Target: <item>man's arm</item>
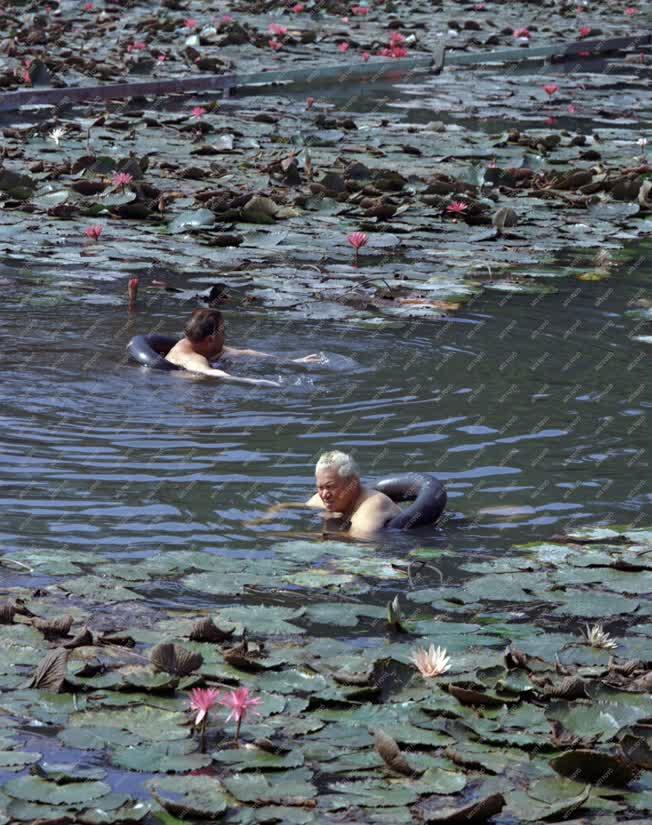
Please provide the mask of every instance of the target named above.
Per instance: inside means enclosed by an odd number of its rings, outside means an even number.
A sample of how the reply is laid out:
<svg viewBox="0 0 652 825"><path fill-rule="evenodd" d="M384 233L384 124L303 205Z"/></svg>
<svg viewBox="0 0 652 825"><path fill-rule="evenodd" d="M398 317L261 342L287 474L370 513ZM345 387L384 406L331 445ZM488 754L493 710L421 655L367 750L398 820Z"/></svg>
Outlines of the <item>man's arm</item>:
<svg viewBox="0 0 652 825"><path fill-rule="evenodd" d="M235 357L244 356L266 358L282 361L287 359L273 354L250 349L241 349L228 346L224 346L223 351L224 355ZM290 363L320 363L323 359L317 354L311 354L301 358L293 359L289 359Z"/></svg>
<svg viewBox="0 0 652 825"><path fill-rule="evenodd" d="M211 367L208 361L204 356L195 353L178 359L176 363L189 371L200 374L218 378L229 383L236 383L249 385L279 387L282 386L277 382L264 379L253 379L234 376L222 370Z"/></svg>

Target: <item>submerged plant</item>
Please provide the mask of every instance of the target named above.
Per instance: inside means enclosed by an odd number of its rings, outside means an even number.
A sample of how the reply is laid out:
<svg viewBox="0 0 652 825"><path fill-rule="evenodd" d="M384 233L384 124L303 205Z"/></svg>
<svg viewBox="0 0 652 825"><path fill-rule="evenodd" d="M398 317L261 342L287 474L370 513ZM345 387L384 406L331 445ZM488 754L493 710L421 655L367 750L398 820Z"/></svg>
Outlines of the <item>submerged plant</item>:
<svg viewBox="0 0 652 825"><path fill-rule="evenodd" d="M424 678L432 678L441 675L450 669L450 658L448 657L446 649L439 647L436 648L431 644L428 650L422 648L418 648L411 654L410 659L415 665Z"/></svg>
<svg viewBox="0 0 652 825"><path fill-rule="evenodd" d="M605 632L601 624L597 624L592 626L586 625L583 634L586 643L592 647L608 650L617 648L618 644L609 634Z"/></svg>
<svg viewBox="0 0 652 825"><path fill-rule="evenodd" d="M245 687L241 687L219 699L220 704L224 705L232 709L226 720L228 722L234 718L236 722L236 730L235 739L238 745L241 725L250 709L258 705L263 701L260 697L249 697L249 689ZM260 715L257 711L253 710L253 714Z"/></svg>

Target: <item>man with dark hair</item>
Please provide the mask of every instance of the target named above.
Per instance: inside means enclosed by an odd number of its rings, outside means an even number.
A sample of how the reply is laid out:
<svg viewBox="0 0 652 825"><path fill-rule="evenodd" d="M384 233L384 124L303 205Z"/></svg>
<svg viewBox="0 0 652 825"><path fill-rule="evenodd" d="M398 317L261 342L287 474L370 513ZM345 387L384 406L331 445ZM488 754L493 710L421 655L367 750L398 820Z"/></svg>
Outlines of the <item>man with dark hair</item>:
<svg viewBox="0 0 652 825"><path fill-rule="evenodd" d="M185 337L175 344L166 356L166 360L189 371L219 378L226 381L263 386L280 386L279 382L263 379L241 378L211 366L210 361L225 355L230 357L247 356L274 358L271 354L249 349L241 349L225 346L224 319L219 309L195 309L184 328ZM311 363L320 361L319 355L308 355L303 358L293 359L293 363Z"/></svg>

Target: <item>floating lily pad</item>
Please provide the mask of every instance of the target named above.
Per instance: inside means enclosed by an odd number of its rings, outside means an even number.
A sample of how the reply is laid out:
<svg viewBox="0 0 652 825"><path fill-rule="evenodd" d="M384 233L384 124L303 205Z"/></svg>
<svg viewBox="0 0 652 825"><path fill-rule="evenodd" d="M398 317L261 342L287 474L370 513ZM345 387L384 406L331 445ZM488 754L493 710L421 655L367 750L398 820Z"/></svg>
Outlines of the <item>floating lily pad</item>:
<svg viewBox="0 0 652 825"><path fill-rule="evenodd" d="M189 776L157 779L147 782L148 788L156 800L168 811L173 815L188 816L194 816L211 819L223 815L227 810L227 798L222 786L215 776Z"/></svg>

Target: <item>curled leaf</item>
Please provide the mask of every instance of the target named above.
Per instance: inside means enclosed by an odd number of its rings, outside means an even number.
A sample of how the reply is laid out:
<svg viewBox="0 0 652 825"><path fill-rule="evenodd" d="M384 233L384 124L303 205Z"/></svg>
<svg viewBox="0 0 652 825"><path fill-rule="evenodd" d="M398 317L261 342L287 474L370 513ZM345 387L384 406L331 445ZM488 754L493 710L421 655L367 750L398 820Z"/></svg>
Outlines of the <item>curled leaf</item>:
<svg viewBox="0 0 652 825"><path fill-rule="evenodd" d="M0 604L0 624L12 624L16 612L16 608L14 604L10 602L7 602Z"/></svg>
<svg viewBox="0 0 652 825"><path fill-rule="evenodd" d="M374 746L376 751L391 770L406 776L413 776L415 772L411 767L394 739L379 729L374 736Z"/></svg>
<svg viewBox="0 0 652 825"><path fill-rule="evenodd" d="M585 749L576 749L563 754L551 760L550 765L557 773L581 782L620 787L625 786L637 776L638 768L621 754L611 754L600 751Z"/></svg>
<svg viewBox="0 0 652 825"><path fill-rule="evenodd" d="M217 626L209 616L194 624L190 632L189 637L190 641L203 642L221 642L227 640L234 634L235 627L228 631L222 629Z"/></svg>
<svg viewBox="0 0 652 825"><path fill-rule="evenodd" d="M73 623L73 617L68 615L52 620L34 618L32 621L33 626L43 634L46 639L54 639L68 635Z"/></svg>
<svg viewBox="0 0 652 825"><path fill-rule="evenodd" d="M590 698L586 688L586 683L580 676L568 676L556 685L549 685L544 688L544 696L552 698L558 698L571 700L583 698Z"/></svg>
<svg viewBox="0 0 652 825"><path fill-rule="evenodd" d="M176 676L184 677L189 675L203 664L203 656L199 653L195 653L187 650L179 645L172 643L161 643L151 650L150 657L150 661L155 668Z"/></svg>
<svg viewBox="0 0 652 825"><path fill-rule="evenodd" d="M86 626L75 636L71 640L64 643L63 647L67 649L73 649L78 647L89 646L93 644L93 637L91 632Z"/></svg>
<svg viewBox="0 0 652 825"><path fill-rule="evenodd" d="M66 667L69 651L62 648L59 648L47 654L36 669L27 687L45 690L54 693L63 692L66 674Z"/></svg>

